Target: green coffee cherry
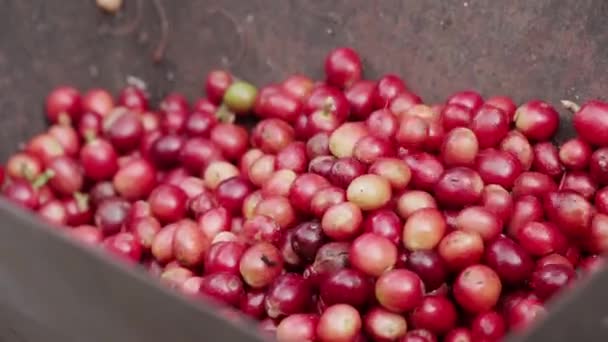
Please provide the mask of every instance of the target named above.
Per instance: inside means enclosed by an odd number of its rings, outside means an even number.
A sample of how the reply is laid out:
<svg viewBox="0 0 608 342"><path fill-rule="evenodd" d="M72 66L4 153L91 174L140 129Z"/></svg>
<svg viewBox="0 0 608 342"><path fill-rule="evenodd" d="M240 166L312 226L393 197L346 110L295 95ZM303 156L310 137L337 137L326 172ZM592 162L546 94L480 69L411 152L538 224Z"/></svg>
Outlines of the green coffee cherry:
<svg viewBox="0 0 608 342"><path fill-rule="evenodd" d="M257 94L257 88L251 84L243 81L236 81L229 86L224 95L223 102L227 106L229 110L235 113L240 114L248 112L253 108Z"/></svg>

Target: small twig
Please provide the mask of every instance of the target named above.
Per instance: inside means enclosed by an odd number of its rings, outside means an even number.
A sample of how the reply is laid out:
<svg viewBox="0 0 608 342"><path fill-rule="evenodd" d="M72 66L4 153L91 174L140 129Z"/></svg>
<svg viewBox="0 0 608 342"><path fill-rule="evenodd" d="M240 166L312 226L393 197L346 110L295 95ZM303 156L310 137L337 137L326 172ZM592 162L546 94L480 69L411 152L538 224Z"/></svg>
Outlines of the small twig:
<svg viewBox="0 0 608 342"><path fill-rule="evenodd" d="M562 190L564 185L565 185L565 181L566 179L567 173L564 173L560 181L560 183L558 187L558 191L561 191Z"/></svg>
<svg viewBox="0 0 608 342"><path fill-rule="evenodd" d="M47 170L42 173L35 179L32 182L32 186L34 189L38 189L45 185L48 181L54 177L55 175L54 171L50 170Z"/></svg>
<svg viewBox="0 0 608 342"><path fill-rule="evenodd" d="M568 100L561 100L561 102L562 106L574 113L578 112L579 111L581 107L576 103L572 101Z"/></svg>
<svg viewBox="0 0 608 342"><path fill-rule="evenodd" d="M136 30L141 22L143 10L143 6L144 0L137 0L135 12L133 19L128 22L124 25L120 26L121 27L112 28L107 25L102 26L99 30L99 33L105 35L105 34L115 36L122 36L130 34Z"/></svg>
<svg viewBox="0 0 608 342"><path fill-rule="evenodd" d="M24 163L20 165L20 172L21 174L27 181L32 182L34 179L34 177L32 173L27 166L28 165Z"/></svg>
<svg viewBox="0 0 608 342"><path fill-rule="evenodd" d="M153 60L157 63L163 60L165 53L166 47L168 43L169 29L169 23L166 12L161 0L152 0L160 20L161 35L158 43L153 53Z"/></svg>
<svg viewBox="0 0 608 342"><path fill-rule="evenodd" d="M97 132L93 129L88 129L84 132L83 137L84 135L84 141L88 143L93 141L97 139Z"/></svg>
<svg viewBox="0 0 608 342"><path fill-rule="evenodd" d="M241 26L233 15L229 12L222 8L211 8L206 11L210 14L219 14L226 18L234 27L239 39L239 48L237 53L233 58L228 60L228 66L232 67L240 63L245 54L246 43L246 37Z"/></svg>
<svg viewBox="0 0 608 342"><path fill-rule="evenodd" d="M215 115L220 122L227 123L233 123L235 120L235 114L229 110L226 106L222 104L217 110Z"/></svg>
<svg viewBox="0 0 608 342"><path fill-rule="evenodd" d="M89 196L83 193L79 192L75 192L73 196L79 210L82 211L86 211L89 207Z"/></svg>

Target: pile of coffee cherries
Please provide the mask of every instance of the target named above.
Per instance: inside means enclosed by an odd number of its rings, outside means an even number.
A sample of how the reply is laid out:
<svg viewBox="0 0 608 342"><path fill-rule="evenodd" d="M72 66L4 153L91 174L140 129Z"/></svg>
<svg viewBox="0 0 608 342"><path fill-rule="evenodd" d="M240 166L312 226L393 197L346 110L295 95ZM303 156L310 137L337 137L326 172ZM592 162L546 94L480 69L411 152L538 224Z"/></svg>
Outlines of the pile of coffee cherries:
<svg viewBox="0 0 608 342"><path fill-rule="evenodd" d="M608 179L608 103L593 100L582 106L566 101L577 136L558 144L552 141L559 124L559 114L551 104L536 99L517 106L508 96L483 97L475 91L461 91L439 104L425 104L397 75L387 74L375 80L363 79L360 56L348 47L331 51L325 59L325 79L319 82L303 75L293 75L281 82L259 88L223 70L210 71L204 83L205 97L191 103L178 93L169 94L153 108L144 89L129 85L115 97L101 88L81 93L69 85L54 89L45 101L49 130L34 137L6 161L2 192L7 199L34 212L58 231L94 248L101 248L128 264L139 264L170 287L194 301L219 303L218 312L239 312L260 322L260 330L279 341L390 341L411 342L500 341L510 331L522 331L541 319L558 292L603 264L602 253L608 251Z"/></svg>

